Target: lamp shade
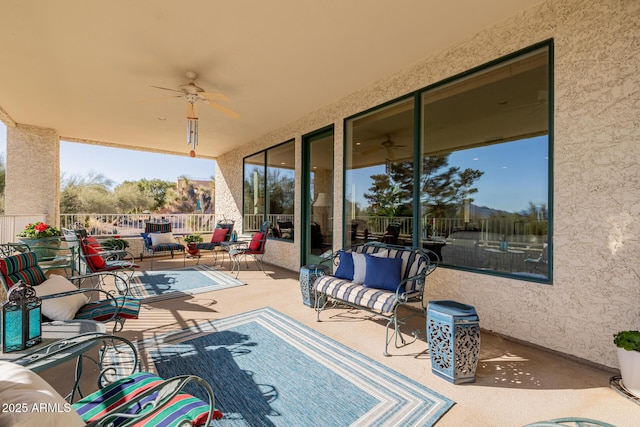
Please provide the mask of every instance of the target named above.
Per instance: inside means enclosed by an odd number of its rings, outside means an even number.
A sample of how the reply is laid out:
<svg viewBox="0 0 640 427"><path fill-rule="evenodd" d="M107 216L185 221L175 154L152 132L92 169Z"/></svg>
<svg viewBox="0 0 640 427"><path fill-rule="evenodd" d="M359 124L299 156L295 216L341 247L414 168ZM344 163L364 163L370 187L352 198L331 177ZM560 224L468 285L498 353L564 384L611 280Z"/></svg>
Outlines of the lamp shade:
<svg viewBox="0 0 640 427"><path fill-rule="evenodd" d="M319 192L316 198L316 199L313 204L313 207L326 207L331 205L328 193L323 192Z"/></svg>
<svg viewBox="0 0 640 427"><path fill-rule="evenodd" d="M30 286L19 280L9 291L7 295L7 300L2 306L2 344L3 352L9 352L23 350L41 342L41 301L37 296L35 290Z"/></svg>

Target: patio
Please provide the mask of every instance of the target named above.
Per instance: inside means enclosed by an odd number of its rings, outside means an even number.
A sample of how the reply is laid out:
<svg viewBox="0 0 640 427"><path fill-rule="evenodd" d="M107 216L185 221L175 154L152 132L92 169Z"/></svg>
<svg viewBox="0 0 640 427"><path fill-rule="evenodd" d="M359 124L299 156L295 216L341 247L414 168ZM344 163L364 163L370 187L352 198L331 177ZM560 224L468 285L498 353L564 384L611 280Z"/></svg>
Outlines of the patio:
<svg viewBox="0 0 640 427"><path fill-rule="evenodd" d="M364 319L362 314L354 314L351 321L337 319L333 321L327 315L323 322L316 323L314 311L302 304L297 273L271 265L265 265L266 276L250 264L250 269L241 271L240 278L248 283L244 286L143 304L140 319L127 322L121 335L132 340L148 338L157 334L187 327L199 322L222 318L264 307L271 307L293 318L301 323L454 400L456 404L440 419L437 426L518 426L537 421L561 417L578 416L602 420L618 426L632 426L638 415L638 405L625 399L609 387L609 380L615 371L571 360L545 350L509 340L486 331L482 331L480 360L474 384L453 385L432 374L427 345L423 336L415 343L402 349L393 349L391 358L382 356L381 341L384 324ZM70 371L73 365L69 363L63 367L46 371L41 375L62 393L71 387ZM182 268L182 257L174 259L164 258L156 262L156 268ZM85 372L84 383L87 390L94 388L93 373ZM408 325L409 331L418 328L424 331L424 326L417 318L414 324ZM149 262L146 258L140 265L142 270L149 269ZM228 272L228 264L219 270ZM196 262L187 259L188 266Z"/></svg>

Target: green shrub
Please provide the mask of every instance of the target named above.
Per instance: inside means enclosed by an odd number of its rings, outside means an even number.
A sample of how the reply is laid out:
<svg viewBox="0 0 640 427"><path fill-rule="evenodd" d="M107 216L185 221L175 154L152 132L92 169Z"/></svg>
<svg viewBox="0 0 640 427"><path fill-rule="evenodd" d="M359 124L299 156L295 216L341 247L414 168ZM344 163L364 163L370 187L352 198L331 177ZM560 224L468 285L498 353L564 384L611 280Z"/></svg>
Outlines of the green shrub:
<svg viewBox="0 0 640 427"><path fill-rule="evenodd" d="M614 335L614 343L617 347L622 348L629 351L640 351L640 331L621 331Z"/></svg>

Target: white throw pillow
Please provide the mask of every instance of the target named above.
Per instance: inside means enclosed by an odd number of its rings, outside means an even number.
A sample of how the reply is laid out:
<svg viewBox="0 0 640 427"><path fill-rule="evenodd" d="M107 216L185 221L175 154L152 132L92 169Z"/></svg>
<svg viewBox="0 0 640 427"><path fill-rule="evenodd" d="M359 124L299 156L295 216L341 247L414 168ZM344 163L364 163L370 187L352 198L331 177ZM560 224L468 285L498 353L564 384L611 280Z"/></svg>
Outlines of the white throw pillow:
<svg viewBox="0 0 640 427"><path fill-rule="evenodd" d="M35 373L24 367L13 363L0 361L0 402L2 406L0 413L0 426L10 426L66 427L85 426L81 418L65 400L45 381Z"/></svg>
<svg viewBox="0 0 640 427"><path fill-rule="evenodd" d="M150 233L149 235L151 239L152 245L154 246L162 244L172 244L177 243L176 239L174 237L172 232L169 232L165 233Z"/></svg>
<svg viewBox="0 0 640 427"><path fill-rule="evenodd" d="M354 272L353 283L361 284L364 283L366 271L366 259L364 255L365 254L353 252L352 255L353 256ZM384 250L370 255L383 258L385 258L389 255L387 250Z"/></svg>
<svg viewBox="0 0 640 427"><path fill-rule="evenodd" d="M74 318L78 310L88 302L86 294L80 293L63 297L58 297L42 301L41 311L43 315L53 320L70 320ZM62 276L51 274L49 278L39 285L33 287L38 297L49 295L57 293L73 291L78 289L74 284Z"/></svg>

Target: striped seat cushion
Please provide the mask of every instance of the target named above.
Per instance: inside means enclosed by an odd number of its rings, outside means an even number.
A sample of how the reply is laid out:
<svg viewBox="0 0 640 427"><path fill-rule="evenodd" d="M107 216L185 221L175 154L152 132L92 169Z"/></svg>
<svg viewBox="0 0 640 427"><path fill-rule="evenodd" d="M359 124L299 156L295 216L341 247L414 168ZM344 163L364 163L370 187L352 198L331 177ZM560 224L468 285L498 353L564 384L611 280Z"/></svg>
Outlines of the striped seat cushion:
<svg viewBox="0 0 640 427"><path fill-rule="evenodd" d="M38 265L36 256L34 252L27 252L10 256L0 260L0 270L9 288L20 280L32 286L38 285L45 281L46 277L43 271Z"/></svg>
<svg viewBox="0 0 640 427"><path fill-rule="evenodd" d="M108 299L90 302L82 307L76 314L75 319L103 321L113 318L113 314L117 312L117 317L125 319L138 319L141 303L139 299L131 297L117 296L114 303L113 299Z"/></svg>
<svg viewBox="0 0 640 427"><path fill-rule="evenodd" d="M151 248L154 252L169 251L184 251L185 249L183 245L176 243L168 243L164 244L165 243L153 246L150 246L150 250Z"/></svg>
<svg viewBox="0 0 640 427"><path fill-rule="evenodd" d="M324 294L334 298L371 309L383 314L391 314L398 301L396 296L396 292L385 290L366 287L361 284L356 284L348 280L338 278L329 275L319 277L314 284L314 289ZM419 291L413 291L406 294L410 297L419 295Z"/></svg>
<svg viewBox="0 0 640 427"><path fill-rule="evenodd" d="M86 423L96 420L121 405L125 404L150 388L162 383L163 379L153 374L146 372L140 372L115 382L85 397L72 405L74 409ZM194 426L203 425L210 410L209 404L187 393L181 393L168 403L164 409L160 411L149 419L144 421L144 425L155 426L176 426L187 421ZM137 403L126 408L121 408L117 411L133 414L142 412L145 405L155 399L159 393L152 393ZM114 425L119 425L127 420L122 418L115 420ZM222 414L217 409L214 413L214 418L221 418Z"/></svg>
<svg viewBox="0 0 640 427"><path fill-rule="evenodd" d="M215 248L220 247L221 247L220 243L197 243L196 245L196 249L201 250L215 250Z"/></svg>

